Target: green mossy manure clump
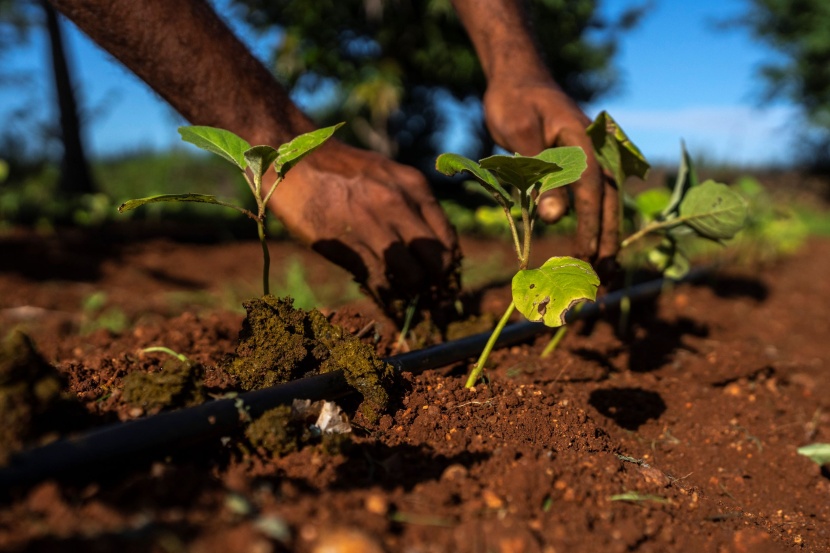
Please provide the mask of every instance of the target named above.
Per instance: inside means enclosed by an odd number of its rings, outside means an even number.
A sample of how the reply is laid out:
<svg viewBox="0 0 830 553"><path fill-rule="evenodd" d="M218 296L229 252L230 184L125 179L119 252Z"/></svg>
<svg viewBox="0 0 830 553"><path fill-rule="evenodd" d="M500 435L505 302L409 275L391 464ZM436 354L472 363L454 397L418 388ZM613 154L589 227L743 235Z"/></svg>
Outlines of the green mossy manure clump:
<svg viewBox="0 0 830 553"><path fill-rule="evenodd" d="M315 423L325 402L300 401L295 401L293 406L284 405L266 411L246 428L245 436L260 453L273 458L279 457L298 450L305 446L317 445L324 454L335 455L343 452L351 443L351 431L330 432L317 427Z"/></svg>
<svg viewBox="0 0 830 553"><path fill-rule="evenodd" d="M293 308L292 298L278 298L269 295L243 303L247 313L240 332L236 355L226 362L225 369L236 377L243 390L260 389L305 376L338 370L342 370L347 382L363 395L364 400L359 409L369 421L375 421L386 408L389 398L388 390L394 382L394 371L391 366L381 361L370 346L364 344L340 327L332 324L317 310L306 311Z"/></svg>
<svg viewBox="0 0 830 553"><path fill-rule="evenodd" d="M166 361L159 372L151 373L137 371L129 373L123 380L123 398L126 403L141 407L149 413L154 413L170 407L186 407L200 404L204 402L205 398L203 390L203 371L201 365L173 358Z"/></svg>
<svg viewBox="0 0 830 553"><path fill-rule="evenodd" d="M0 430L0 465L6 464L13 454L23 449L41 437L60 428L61 416L62 408L67 401L63 398L62 391L66 386L61 374L39 354L30 338L20 331L13 331L5 337L0 348Z"/></svg>

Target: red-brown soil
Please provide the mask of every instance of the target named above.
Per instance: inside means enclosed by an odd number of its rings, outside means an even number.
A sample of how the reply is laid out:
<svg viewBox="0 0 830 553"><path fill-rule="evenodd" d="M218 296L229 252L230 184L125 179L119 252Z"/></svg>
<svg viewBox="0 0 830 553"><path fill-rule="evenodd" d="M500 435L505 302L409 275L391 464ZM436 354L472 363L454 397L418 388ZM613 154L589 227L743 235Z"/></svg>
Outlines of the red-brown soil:
<svg viewBox="0 0 830 553"><path fill-rule="evenodd" d="M814 239L797 256L763 268L736 268L698 285L682 285L635 309L629 336L617 338L614 318L576 325L551 359L538 359L546 339L496 352L488 383L470 391L462 388L466 364L404 376L390 412L373 425L355 415L353 446L334 456L312 446L270 461L234 442L202 444L152 461L111 468L93 481L45 482L1 500L0 551L258 551L554 552L573 551L713 552L830 551L830 479L827 472L795 451L806 443L830 442L830 316L830 241ZM230 289L254 292L260 275L257 243L198 245L155 240L114 245L110 237L66 234L42 238L23 233L0 240L0 328L24 327L47 359L55 364L97 425L146 415L142 409L125 405L119 398L122 378L132 371L157 371L165 357L139 353L139 348L163 344L206 366L206 387L215 394L233 385L215 366L232 349L243 315L225 308ZM314 286L341 286L347 277L290 243L275 243L271 255L276 261L298 256ZM100 313L80 310L85 297L106 291L106 308L118 308L130 323L119 336L102 329L81 336ZM384 345L395 338L394 329L365 301L357 301L334 317L356 332L373 320ZM485 264L500 265L494 244L465 240L464 251ZM505 289L485 294L482 305L495 313L505 305ZM539 256L563 245L555 240L537 249ZM633 491L640 494L638 502L613 498ZM344 405L353 414L356 401Z"/></svg>

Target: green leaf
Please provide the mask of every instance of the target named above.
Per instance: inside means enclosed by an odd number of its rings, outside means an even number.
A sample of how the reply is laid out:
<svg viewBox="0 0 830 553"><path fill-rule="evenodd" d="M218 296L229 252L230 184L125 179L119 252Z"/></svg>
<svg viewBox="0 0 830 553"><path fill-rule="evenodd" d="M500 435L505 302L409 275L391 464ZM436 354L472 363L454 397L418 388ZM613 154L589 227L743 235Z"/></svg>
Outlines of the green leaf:
<svg viewBox="0 0 830 553"><path fill-rule="evenodd" d="M595 154L601 166L612 174L619 187L623 185L628 176L635 176L644 179L650 167L640 150L631 142L619 126L606 111L602 111L588 128L587 132L591 140Z"/></svg>
<svg viewBox="0 0 830 553"><path fill-rule="evenodd" d="M126 212L147 204L163 202L193 202L220 205L237 209L236 207L219 200L215 196L187 193L182 194L171 194L154 196L137 199L132 199L125 202L117 208L120 213Z"/></svg>
<svg viewBox="0 0 830 553"><path fill-rule="evenodd" d="M807 457L819 465L824 465L830 463L830 443L814 443L797 449L797 453Z"/></svg>
<svg viewBox="0 0 830 553"><path fill-rule="evenodd" d="M513 202L510 195L506 192L496 178L490 171L479 166L479 164L472 160L460 155L451 153L440 154L436 161L436 170L447 176L453 176L460 173L465 172L474 177L479 184L484 188L502 205L512 206Z"/></svg>
<svg viewBox="0 0 830 553"><path fill-rule="evenodd" d="M193 144L198 147L223 157L244 171L246 164L244 153L251 148L250 144L240 137L229 131L217 128L205 126L187 126L178 128L179 133L184 141Z"/></svg>
<svg viewBox="0 0 830 553"><path fill-rule="evenodd" d="M698 186L689 189L679 207L679 220L693 229L701 236L714 240L731 238L744 226L747 215L747 203L741 196L725 185L708 180Z"/></svg>
<svg viewBox="0 0 830 553"><path fill-rule="evenodd" d="M539 154L532 157L551 163L555 164L562 168L562 171L551 173L541 179L540 194L546 191L576 182L587 168L587 157L584 150L580 147L576 146L570 147L561 147L546 149Z"/></svg>
<svg viewBox="0 0 830 553"><path fill-rule="evenodd" d="M495 155L480 160L479 165L493 173L500 183L512 185L516 188L525 192L544 177L552 173L563 171L563 168L556 164L532 157L527 157L516 154L515 156Z"/></svg>
<svg viewBox="0 0 830 553"><path fill-rule="evenodd" d="M565 314L573 306L587 300L595 301L600 279L589 263L575 258L564 256L562 257L552 257L539 268L519 271L512 280L512 288L513 300L517 309L531 321L541 322L550 327L557 327L565 324Z"/></svg>
<svg viewBox="0 0 830 553"><path fill-rule="evenodd" d="M278 156L275 163L275 166L279 174L284 177L290 169L294 167L300 160L324 144L334 133L338 129L346 123L341 122L333 126L319 129L298 136L289 142L281 145L278 149Z"/></svg>
<svg viewBox="0 0 830 553"><path fill-rule="evenodd" d="M633 202L636 209L646 223L655 220L663 211L671 200L670 192L664 188L651 188L637 195Z"/></svg>
<svg viewBox="0 0 830 553"><path fill-rule="evenodd" d="M244 152L244 157L251 170L257 179L261 179L267 170L270 164L277 160L278 152L273 147L266 145L255 146Z"/></svg>
<svg viewBox="0 0 830 553"><path fill-rule="evenodd" d="M670 214L676 211L689 189L698 186L699 182L695 168L682 140L681 142L681 159L675 184L670 200L661 213L662 217L666 217Z"/></svg>
<svg viewBox="0 0 830 553"><path fill-rule="evenodd" d="M665 277L676 280L680 280L689 272L691 265L689 260L685 253L681 250L676 240L672 235L668 235L655 247L647 252L647 256L650 263L658 270L663 273Z"/></svg>

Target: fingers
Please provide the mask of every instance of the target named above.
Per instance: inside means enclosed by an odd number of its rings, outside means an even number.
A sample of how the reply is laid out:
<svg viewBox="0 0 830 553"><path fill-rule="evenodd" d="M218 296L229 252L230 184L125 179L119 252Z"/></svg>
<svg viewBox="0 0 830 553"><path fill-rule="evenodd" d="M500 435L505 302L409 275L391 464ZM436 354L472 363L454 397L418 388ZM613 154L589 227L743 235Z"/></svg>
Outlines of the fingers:
<svg viewBox="0 0 830 553"><path fill-rule="evenodd" d="M587 168L578 181L573 185L574 207L577 217L576 255L586 260L594 261L598 252L602 222L604 204L604 176L595 157L589 154L587 160ZM583 129L576 129L568 128L562 130L559 137L559 144L564 145L574 145L582 147L588 154L592 151L589 140Z"/></svg>
<svg viewBox="0 0 830 553"><path fill-rule="evenodd" d="M604 179L604 190L601 228L602 228L598 254L598 259L614 258L618 252L619 246L620 220L619 221L620 210L619 189L613 180L606 175Z"/></svg>
<svg viewBox="0 0 830 553"><path fill-rule="evenodd" d="M567 192L564 188L557 188L546 192L541 195L538 201L538 215L542 221L548 224L552 224L558 222L568 211L569 202Z"/></svg>

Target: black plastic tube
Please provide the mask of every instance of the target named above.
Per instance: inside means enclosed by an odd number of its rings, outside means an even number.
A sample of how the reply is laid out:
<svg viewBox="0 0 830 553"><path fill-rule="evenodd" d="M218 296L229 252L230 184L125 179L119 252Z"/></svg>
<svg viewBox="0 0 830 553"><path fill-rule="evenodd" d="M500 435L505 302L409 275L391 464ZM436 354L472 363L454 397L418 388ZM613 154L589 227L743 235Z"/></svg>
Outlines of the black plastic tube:
<svg viewBox="0 0 830 553"><path fill-rule="evenodd" d="M267 410L280 405L289 404L296 398L315 400L333 400L353 392L340 371L300 379L269 388L241 394L235 397L214 400L201 405L160 414L133 421L111 425L17 454L10 465L0 469L0 491L32 485L43 480L93 470L97 467L114 467L122 460L145 458L209 439L228 435L239 427L242 420L248 416L255 418ZM419 372L452 364L479 355L490 335L489 331L477 335L385 359L399 371ZM568 311L566 322L593 317L604 310L617 305L626 296L635 301L659 294L665 285L665 279L658 279L607 294L594 303L585 304L582 309ZM505 327L495 347L501 347L525 341L545 331L547 327L538 323L522 322ZM697 280L709 271L703 268L690 273L684 280Z"/></svg>

